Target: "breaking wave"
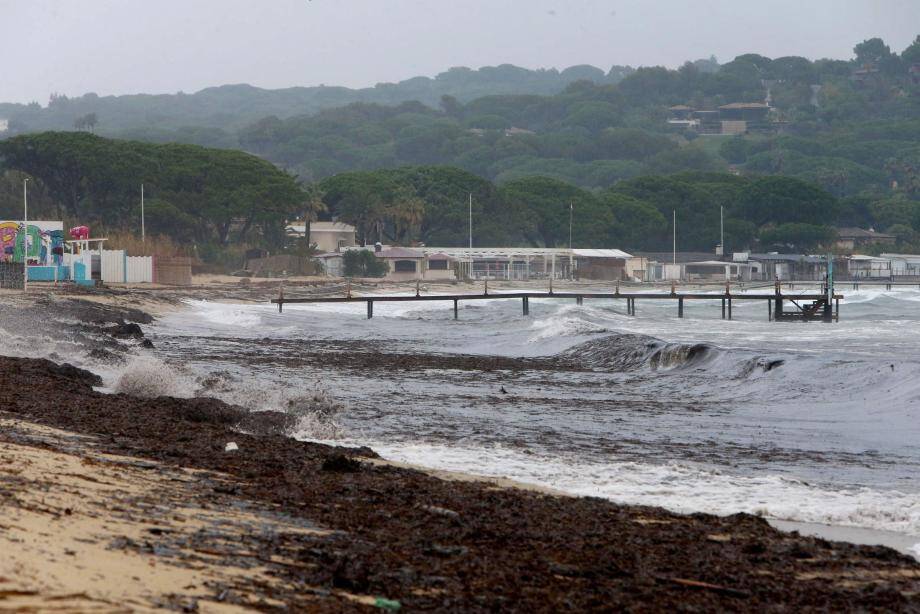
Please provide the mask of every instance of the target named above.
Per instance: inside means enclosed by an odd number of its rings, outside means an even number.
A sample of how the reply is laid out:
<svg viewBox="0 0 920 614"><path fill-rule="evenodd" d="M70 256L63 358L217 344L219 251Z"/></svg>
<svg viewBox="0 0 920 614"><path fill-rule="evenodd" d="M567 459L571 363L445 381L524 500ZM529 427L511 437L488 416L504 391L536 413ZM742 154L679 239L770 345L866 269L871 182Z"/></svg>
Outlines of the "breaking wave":
<svg viewBox="0 0 920 614"><path fill-rule="evenodd" d="M114 387L115 392L143 398L153 398L162 396L181 397L188 397L193 396L193 389L190 382L178 372L159 359L148 356L138 356L131 359L118 377Z"/></svg>
<svg viewBox="0 0 920 614"><path fill-rule="evenodd" d="M724 362L734 363L732 369L736 377L745 377L759 371L766 372L781 366L786 360L757 356L753 357L705 343L680 343L666 342L646 335L624 333L609 335L584 342L563 351L559 356L566 360L591 369L609 371L634 371L642 369L658 370L678 370L692 368L705 368L710 365L725 368Z"/></svg>
<svg viewBox="0 0 920 614"><path fill-rule="evenodd" d="M226 371L218 371L199 378L195 396L207 396L217 398L233 404L242 406L252 411L280 411L293 416L296 420L292 433L300 438L332 440L340 438L344 433L336 418L344 411L344 406L335 399L331 393L317 382L311 388L304 385L279 387L265 385L257 380L238 376Z"/></svg>

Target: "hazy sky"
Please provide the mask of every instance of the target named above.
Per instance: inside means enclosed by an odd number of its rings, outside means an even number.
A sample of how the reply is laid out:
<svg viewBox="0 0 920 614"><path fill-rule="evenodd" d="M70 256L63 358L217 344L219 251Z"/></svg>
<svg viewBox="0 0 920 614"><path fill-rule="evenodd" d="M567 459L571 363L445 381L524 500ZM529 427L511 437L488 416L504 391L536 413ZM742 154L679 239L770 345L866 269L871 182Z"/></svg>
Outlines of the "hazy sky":
<svg viewBox="0 0 920 614"><path fill-rule="evenodd" d="M685 60L715 55L723 62L748 51L773 57L790 56L849 58L854 43L879 35L898 53L920 32L920 0L283 0L0 0L0 101L47 103L50 92L78 95L91 91L100 94L191 92L213 85L244 82L267 88L321 84L360 87L422 75L432 76L452 66L477 66L510 63L530 68L592 64L606 70L613 64L677 66Z"/></svg>

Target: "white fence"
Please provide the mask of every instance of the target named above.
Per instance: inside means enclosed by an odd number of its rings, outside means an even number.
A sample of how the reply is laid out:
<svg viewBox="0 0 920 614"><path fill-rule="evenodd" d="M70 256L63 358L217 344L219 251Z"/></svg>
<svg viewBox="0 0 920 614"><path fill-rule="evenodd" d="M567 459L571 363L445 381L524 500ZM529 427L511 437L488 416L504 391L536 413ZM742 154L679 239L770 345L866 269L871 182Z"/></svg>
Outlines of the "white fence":
<svg viewBox="0 0 920 614"><path fill-rule="evenodd" d="M126 266L125 281L128 283L152 283L154 280L154 268L153 257L148 256L144 257L125 257L125 268Z"/></svg>
<svg viewBox="0 0 920 614"><path fill-rule="evenodd" d="M152 283L154 279L154 260L152 256L140 257L128 257L124 250L95 250L84 250L80 255L64 254L64 265L72 266L76 261L85 264L86 278L93 278L94 272L103 283Z"/></svg>
<svg viewBox="0 0 920 614"><path fill-rule="evenodd" d="M122 250L102 250L101 255L100 269L101 279L104 282L123 282L126 280L125 273L125 252Z"/></svg>

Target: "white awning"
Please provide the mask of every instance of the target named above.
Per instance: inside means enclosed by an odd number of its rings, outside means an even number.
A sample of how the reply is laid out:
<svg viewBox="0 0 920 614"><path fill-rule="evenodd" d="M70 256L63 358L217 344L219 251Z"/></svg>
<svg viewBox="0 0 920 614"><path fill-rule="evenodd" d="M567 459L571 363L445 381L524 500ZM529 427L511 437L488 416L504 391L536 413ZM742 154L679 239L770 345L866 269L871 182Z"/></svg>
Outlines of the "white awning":
<svg viewBox="0 0 920 614"><path fill-rule="evenodd" d="M625 259L632 258L631 255L621 250L615 249L573 249L572 252L576 257L599 258L616 258Z"/></svg>

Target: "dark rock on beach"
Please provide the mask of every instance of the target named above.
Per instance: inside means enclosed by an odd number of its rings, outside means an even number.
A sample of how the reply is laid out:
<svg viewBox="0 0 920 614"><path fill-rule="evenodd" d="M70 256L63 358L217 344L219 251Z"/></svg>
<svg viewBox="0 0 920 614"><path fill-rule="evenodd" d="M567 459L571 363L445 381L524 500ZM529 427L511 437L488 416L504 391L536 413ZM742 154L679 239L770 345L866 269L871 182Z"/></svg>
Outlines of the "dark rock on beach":
<svg viewBox="0 0 920 614"><path fill-rule="evenodd" d="M139 325L133 322L131 323L119 323L114 326L106 328L105 331L112 336L119 338L132 338L139 339L143 337L144 335L143 331Z"/></svg>

